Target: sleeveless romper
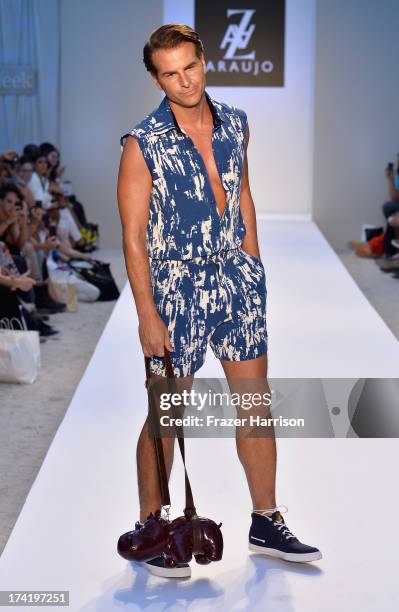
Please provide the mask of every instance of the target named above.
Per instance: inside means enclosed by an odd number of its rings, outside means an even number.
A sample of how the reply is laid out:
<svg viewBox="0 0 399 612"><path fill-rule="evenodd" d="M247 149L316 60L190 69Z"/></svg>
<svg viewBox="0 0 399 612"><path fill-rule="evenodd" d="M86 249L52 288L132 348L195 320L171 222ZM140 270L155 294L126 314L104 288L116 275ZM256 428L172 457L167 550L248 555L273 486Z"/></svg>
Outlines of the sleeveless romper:
<svg viewBox="0 0 399 612"><path fill-rule="evenodd" d="M179 127L166 96L155 110L120 139L122 149L128 135L135 136L152 177L152 185L146 241L150 264L152 291L157 311L167 327L174 351L170 353L175 376L188 376L198 370L204 363L208 342L217 358L235 361L252 359L267 352L266 301L267 292L264 266L260 259L245 252L240 245L246 232L239 205L247 120L245 112L233 106L213 100L205 90L205 95L213 117L212 145L216 165L226 196L226 205L223 214L219 213L205 164L190 137ZM166 376L163 357L151 356L150 368L152 372Z"/></svg>

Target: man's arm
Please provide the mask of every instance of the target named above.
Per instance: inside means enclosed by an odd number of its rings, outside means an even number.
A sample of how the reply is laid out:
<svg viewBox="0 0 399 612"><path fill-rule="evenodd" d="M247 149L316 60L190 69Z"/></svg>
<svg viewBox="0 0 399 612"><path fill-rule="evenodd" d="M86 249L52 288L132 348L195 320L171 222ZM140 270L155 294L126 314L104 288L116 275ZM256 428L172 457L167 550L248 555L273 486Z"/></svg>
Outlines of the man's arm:
<svg viewBox="0 0 399 612"><path fill-rule="evenodd" d="M255 209L251 194L249 182L248 170L247 149L249 141L249 127L247 123L246 135L245 154L244 156L242 180L240 196L240 207L243 219L246 229L246 233L241 247L248 253L260 259L260 255L257 236L257 229Z"/></svg>
<svg viewBox="0 0 399 612"><path fill-rule="evenodd" d="M119 170L117 192L119 210L123 232L123 248L127 272L134 299L139 320L139 332L144 354L147 356L156 355L164 356L164 346L173 351L167 329L159 315L154 302L152 293L149 260L146 245L146 234L149 217L149 205L152 186L152 178L135 137L128 137L123 148Z"/></svg>

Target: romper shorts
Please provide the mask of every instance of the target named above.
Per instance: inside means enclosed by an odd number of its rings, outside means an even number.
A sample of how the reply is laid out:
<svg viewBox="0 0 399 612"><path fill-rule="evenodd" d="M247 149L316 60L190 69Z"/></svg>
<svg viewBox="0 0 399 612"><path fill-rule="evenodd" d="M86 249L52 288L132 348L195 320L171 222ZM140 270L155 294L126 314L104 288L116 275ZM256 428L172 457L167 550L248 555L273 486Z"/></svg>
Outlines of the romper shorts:
<svg viewBox="0 0 399 612"><path fill-rule="evenodd" d="M265 270L261 260L245 252L241 247L187 260L165 259L150 258L151 279L154 302L158 312L167 327L173 350L170 354L175 376L180 377L191 375L203 365L207 349L208 341L216 358L232 361L239 361L253 359L267 352L266 298L267 294ZM150 371L166 377L164 361L162 357L153 355L150 359Z"/></svg>

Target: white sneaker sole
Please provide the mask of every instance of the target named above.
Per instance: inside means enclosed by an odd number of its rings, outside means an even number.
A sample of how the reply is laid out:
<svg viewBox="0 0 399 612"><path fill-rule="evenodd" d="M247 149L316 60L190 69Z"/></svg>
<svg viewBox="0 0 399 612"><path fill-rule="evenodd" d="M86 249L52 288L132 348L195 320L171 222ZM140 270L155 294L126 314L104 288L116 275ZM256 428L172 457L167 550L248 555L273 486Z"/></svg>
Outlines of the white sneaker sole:
<svg viewBox="0 0 399 612"><path fill-rule="evenodd" d="M171 578L190 577L191 575L191 570L190 566L186 567L165 568L152 565L144 561L142 564L151 574L161 577L167 578Z"/></svg>
<svg viewBox="0 0 399 612"><path fill-rule="evenodd" d="M268 548L250 543L249 544L249 549L255 552L263 554L282 559L287 561L298 562L306 562L318 560L322 558L322 554L320 551L309 553L299 554L301 553L286 553L272 548Z"/></svg>

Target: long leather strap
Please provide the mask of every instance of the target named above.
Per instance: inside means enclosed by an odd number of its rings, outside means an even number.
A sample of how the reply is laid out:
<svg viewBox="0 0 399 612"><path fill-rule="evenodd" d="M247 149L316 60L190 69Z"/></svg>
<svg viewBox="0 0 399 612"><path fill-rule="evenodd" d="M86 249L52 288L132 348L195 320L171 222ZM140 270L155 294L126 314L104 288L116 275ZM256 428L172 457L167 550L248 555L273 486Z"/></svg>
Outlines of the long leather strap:
<svg viewBox="0 0 399 612"><path fill-rule="evenodd" d="M182 426L177 426L175 420L174 423L185 472L185 505L184 514L189 520L197 517L190 483L186 467L185 458L184 435ZM156 454L162 505L170 505L170 497L167 477L163 449L162 439L158 436L154 438ZM148 392L149 410L153 418L153 423L158 423L158 414L153 395L148 387L148 382L151 377L150 364L150 357L145 357L146 380L145 383ZM167 377L171 379L175 379L173 368L169 352L165 347L165 354L164 359ZM175 419L180 417L175 407L172 403L172 412ZM177 386L173 384L173 392L177 392Z"/></svg>

